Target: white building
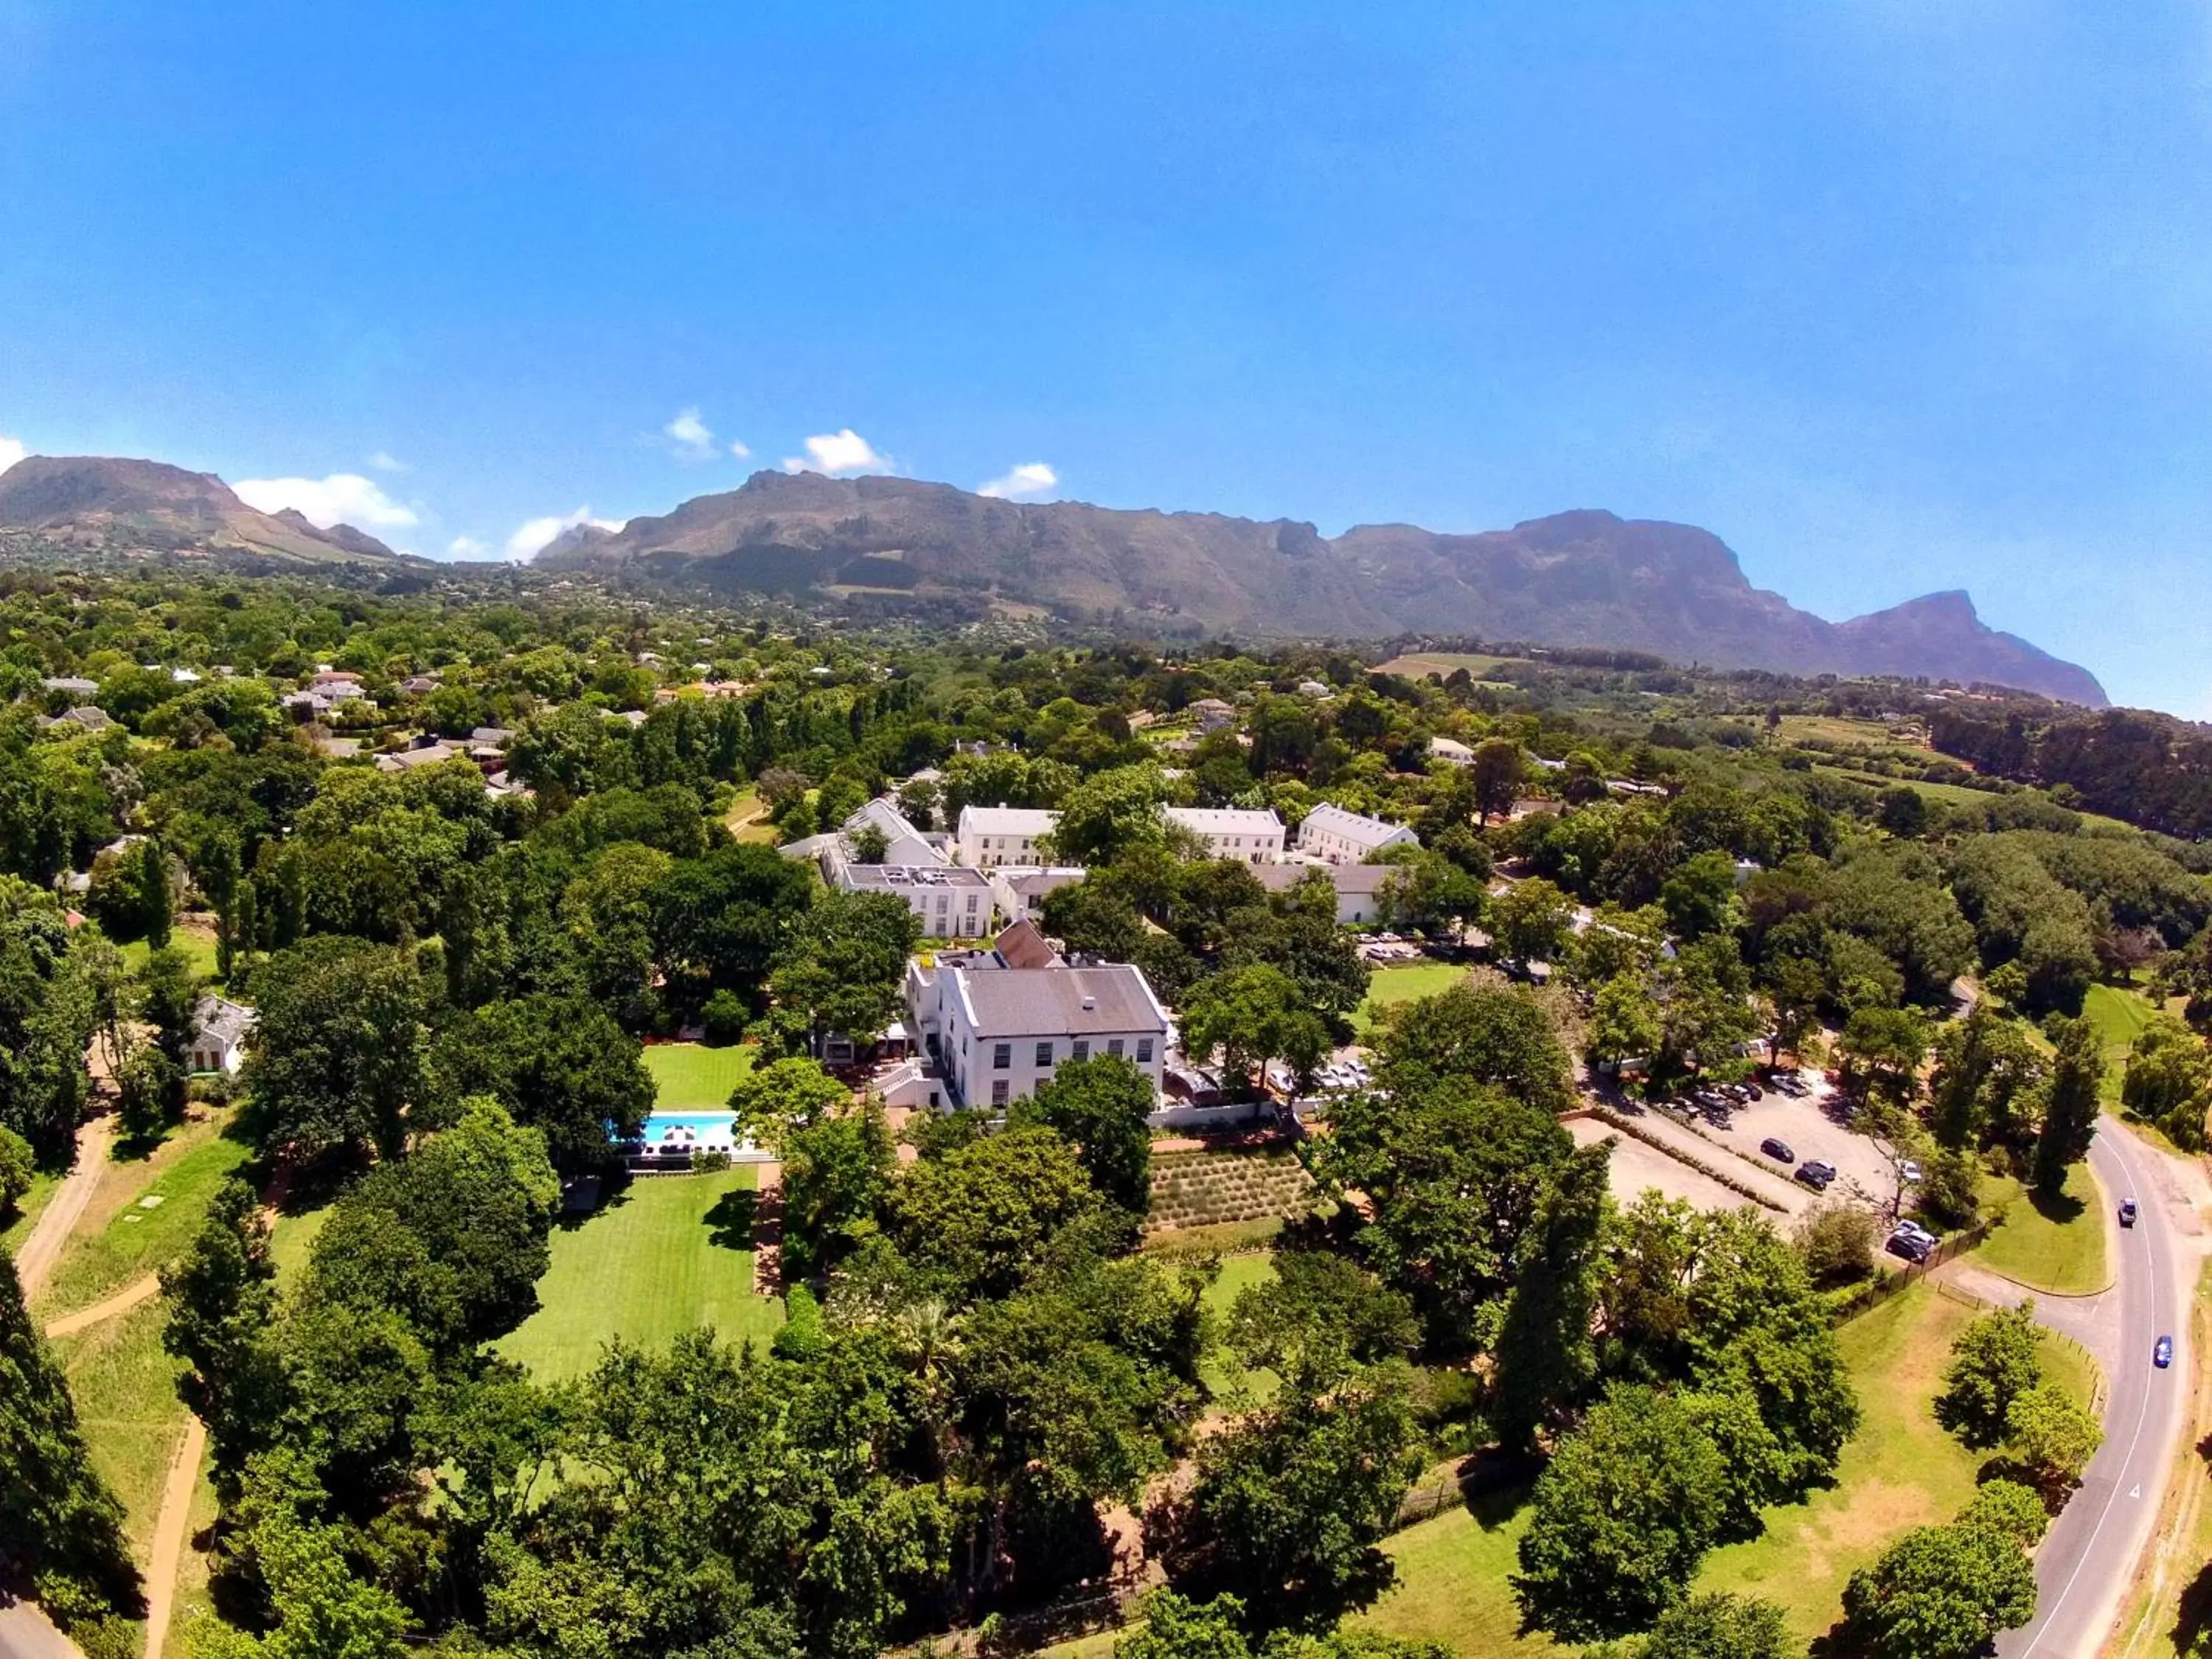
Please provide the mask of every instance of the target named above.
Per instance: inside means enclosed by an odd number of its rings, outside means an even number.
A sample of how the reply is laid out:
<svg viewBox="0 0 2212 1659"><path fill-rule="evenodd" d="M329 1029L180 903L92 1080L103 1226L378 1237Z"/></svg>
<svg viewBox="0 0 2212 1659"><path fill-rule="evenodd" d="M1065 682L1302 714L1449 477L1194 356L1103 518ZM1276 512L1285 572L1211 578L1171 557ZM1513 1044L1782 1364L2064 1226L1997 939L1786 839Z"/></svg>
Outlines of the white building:
<svg viewBox="0 0 2212 1659"><path fill-rule="evenodd" d="M873 828L884 833L888 848L880 863L913 866L944 866L949 863L933 840L919 829L904 815L895 798L886 795L869 801L844 821L839 830L846 854L849 858L853 837L864 829Z"/></svg>
<svg viewBox="0 0 2212 1659"><path fill-rule="evenodd" d="M213 994L203 996L195 1006L192 1016L192 1036L189 1056L190 1069L197 1073L219 1072L235 1076L243 1063L245 1039L252 1028L255 1017L252 1009Z"/></svg>
<svg viewBox="0 0 2212 1659"><path fill-rule="evenodd" d="M959 863L980 869L1002 865L1042 866L1047 861L1036 846L1039 840L1049 835L1057 823L1058 813L1050 810L969 805L960 813L955 837Z"/></svg>
<svg viewBox="0 0 2212 1659"><path fill-rule="evenodd" d="M1279 861L1285 848L1285 826L1273 810L1169 806L1164 810L1166 821L1191 832L1201 841L1209 858L1256 864Z"/></svg>
<svg viewBox="0 0 2212 1659"><path fill-rule="evenodd" d="M924 937L944 939L986 938L994 929L994 899L988 877L981 871L957 866L872 865L838 860L829 873L831 882L842 891L889 892L904 900L918 920Z"/></svg>
<svg viewBox="0 0 2212 1659"><path fill-rule="evenodd" d="M1308 875L1317 872L1327 875L1335 892L1335 916L1339 926L1357 927L1372 926L1380 920L1382 890L1396 866L1369 864L1316 865L1292 863L1264 866L1254 872L1271 894L1289 891Z"/></svg>
<svg viewBox="0 0 2212 1659"><path fill-rule="evenodd" d="M1474 751L1468 745L1455 739L1442 736L1431 738L1428 746L1428 754L1432 760L1441 760L1455 766L1466 766L1473 763Z"/></svg>
<svg viewBox="0 0 2212 1659"><path fill-rule="evenodd" d="M1146 1075L1158 1096L1168 1042L1169 1018L1139 970L1127 964L1071 968L1052 958L1045 966L1016 967L996 951L957 959L945 955L930 969L910 963L908 976L908 1029L935 1062L944 1107L978 1106L999 1109L1029 1096L1068 1060L1113 1054L1127 1060Z"/></svg>
<svg viewBox="0 0 2212 1659"><path fill-rule="evenodd" d="M1297 838L1299 850L1332 864L1369 864L1383 848L1401 845L1419 846L1419 839L1413 830L1326 803L1314 808L1301 823Z"/></svg>
<svg viewBox="0 0 2212 1659"><path fill-rule="evenodd" d="M1087 872L1081 866L1056 866L1036 867L1005 866L994 867L989 872L991 885L1001 915L1012 922L1040 921L1046 896L1061 887L1082 881Z"/></svg>

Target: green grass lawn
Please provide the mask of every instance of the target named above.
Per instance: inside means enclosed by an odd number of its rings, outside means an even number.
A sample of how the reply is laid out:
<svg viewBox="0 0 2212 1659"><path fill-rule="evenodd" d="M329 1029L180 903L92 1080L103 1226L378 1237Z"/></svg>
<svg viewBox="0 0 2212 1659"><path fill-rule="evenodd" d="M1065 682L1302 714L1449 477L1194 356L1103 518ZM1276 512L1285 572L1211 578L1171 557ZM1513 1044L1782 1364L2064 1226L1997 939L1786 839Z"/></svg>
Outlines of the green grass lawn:
<svg viewBox="0 0 2212 1659"><path fill-rule="evenodd" d="M2106 1068L2101 1088L2101 1096L2108 1105L2118 1106L2130 1048L2159 1009L2148 997L2133 989L2099 982L2090 987L2084 1001L2083 1015L2097 1030L2102 1042Z"/></svg>
<svg viewBox="0 0 2212 1659"><path fill-rule="evenodd" d="M643 1049L644 1061L656 1085L656 1106L665 1110L724 1109L738 1078L751 1069L758 1050L749 1044L715 1048L696 1043L652 1043Z"/></svg>
<svg viewBox="0 0 2212 1659"><path fill-rule="evenodd" d="M181 1365L162 1351L161 1338L168 1316L165 1304L157 1298L52 1344L67 1376L94 1465L125 1507L127 1533L142 1562L149 1553L166 1474L185 1424L185 1411L173 1389Z"/></svg>
<svg viewBox="0 0 2212 1659"><path fill-rule="evenodd" d="M278 1214L270 1231L270 1255L276 1267L279 1286L289 1290L306 1267L315 1239L331 1216L331 1206L325 1205L316 1209Z"/></svg>
<svg viewBox="0 0 2212 1659"><path fill-rule="evenodd" d="M21 1200L12 1218L0 1231L0 1248L13 1255L20 1250L22 1243L53 1196L62 1180L61 1174L42 1170L33 1174L31 1187Z"/></svg>
<svg viewBox="0 0 2212 1659"><path fill-rule="evenodd" d="M760 799L754 789L747 787L737 793L724 819L737 842L773 844L778 840L775 828L766 821L767 804Z"/></svg>
<svg viewBox="0 0 2212 1659"><path fill-rule="evenodd" d="M2070 1169L2064 1194L2057 1200L2041 1200L2010 1181L1991 1184L1990 1200L2004 1203L2005 1219L1968 1258L2022 1284L2057 1294L2088 1294L2103 1288L2108 1281L2105 1224L2099 1190L2085 1164Z"/></svg>
<svg viewBox="0 0 2212 1659"><path fill-rule="evenodd" d="M1947 1519L1968 1500L1984 1454L1970 1451L1936 1425L1932 1407L1952 1340L1978 1310L1922 1286L1905 1291L1840 1327L1837 1337L1863 1411L1863 1426L1842 1454L1834 1486L1814 1492L1806 1503L1769 1510L1761 1536L1713 1552L1695 1588L1757 1595L1783 1606L1800 1644L1825 1633L1840 1616L1842 1589L1850 1575L1907 1528ZM1457 1509L1399 1533L1385 1547L1397 1565L1400 1583L1361 1622L1395 1636L1441 1643L1470 1659L1556 1651L1547 1638L1518 1636L1518 1614L1509 1582L1528 1510L1506 1494L1483 1504L1480 1516ZM2080 1352L2052 1340L2045 1346L2051 1377L2087 1396L2094 1370Z"/></svg>
<svg viewBox="0 0 2212 1659"><path fill-rule="evenodd" d="M742 1167L714 1175L639 1177L580 1224L561 1227L553 1234L550 1267L538 1286L540 1309L517 1330L496 1345L501 1353L550 1379L576 1376L594 1364L604 1344L617 1338L655 1346L696 1326L710 1326L726 1340L768 1337L782 1322L781 1304L753 1292L754 1259L747 1224L754 1171Z"/></svg>
<svg viewBox="0 0 2212 1659"><path fill-rule="evenodd" d="M1217 1333L1225 1329L1226 1320L1239 1294L1247 1288L1273 1280L1277 1272L1271 1254L1255 1253L1224 1257L1219 1274L1203 1296L1204 1304L1217 1322ZM1209 1353L1200 1374L1208 1389L1218 1399L1233 1400L1244 1391L1255 1404L1271 1400L1280 1381L1270 1370L1246 1370L1227 1349L1217 1347Z"/></svg>
<svg viewBox="0 0 2212 1659"><path fill-rule="evenodd" d="M1354 1013L1352 1023L1364 1038L1382 1011L1403 1002L1436 994L1468 980L1468 969L1445 963L1422 962L1377 969L1372 975L1366 996Z"/></svg>
<svg viewBox="0 0 2212 1659"><path fill-rule="evenodd" d="M216 949L213 935L179 927L173 930L170 946L184 952L194 972L204 979L216 979ZM143 939L118 947L125 961L134 972L142 969L151 949Z"/></svg>
<svg viewBox="0 0 2212 1659"><path fill-rule="evenodd" d="M185 1126L145 1160L116 1163L107 1174L112 1184L106 1204L97 1195L81 1227L105 1214L96 1231L79 1233L65 1248L39 1301L42 1318L48 1319L86 1307L181 1255L196 1233L218 1188L246 1163L250 1151L244 1143L223 1134L224 1120L210 1119Z"/></svg>

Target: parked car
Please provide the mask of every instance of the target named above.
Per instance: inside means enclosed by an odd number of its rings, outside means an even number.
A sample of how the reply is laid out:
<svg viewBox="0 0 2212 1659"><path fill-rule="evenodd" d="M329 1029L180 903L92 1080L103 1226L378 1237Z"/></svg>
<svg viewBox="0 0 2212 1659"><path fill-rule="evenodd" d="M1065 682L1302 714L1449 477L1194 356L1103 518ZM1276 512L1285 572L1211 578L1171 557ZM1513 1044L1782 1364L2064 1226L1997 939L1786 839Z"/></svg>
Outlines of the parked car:
<svg viewBox="0 0 2212 1659"><path fill-rule="evenodd" d="M1916 1233L1899 1228L1890 1236L1886 1247L1889 1251L1915 1264L1924 1263L1933 1247L1929 1241Z"/></svg>
<svg viewBox="0 0 2212 1659"><path fill-rule="evenodd" d="M1795 1179L1819 1191L1824 1191L1837 1178L1837 1170L1832 1164L1818 1159L1806 1161L1795 1171Z"/></svg>
<svg viewBox="0 0 2212 1659"><path fill-rule="evenodd" d="M1769 1137L1761 1141L1760 1151L1764 1155L1786 1164L1793 1164L1796 1161L1793 1149L1784 1141L1778 1138Z"/></svg>
<svg viewBox="0 0 2212 1659"><path fill-rule="evenodd" d="M1907 1219L1898 1222L1895 1231L1916 1237L1931 1248L1938 1242L1937 1236L1918 1223Z"/></svg>
<svg viewBox="0 0 2212 1659"><path fill-rule="evenodd" d="M2154 1365L2162 1370L2170 1367L2172 1359L2173 1346L2172 1338L2169 1335L2161 1335L2156 1341L2154 1350Z"/></svg>
<svg viewBox="0 0 2212 1659"><path fill-rule="evenodd" d="M2118 1217L2119 1223L2123 1227L2132 1228L2136 1223L2138 1212L2136 1201L2130 1197L2123 1200L2118 1207Z"/></svg>
<svg viewBox="0 0 2212 1659"><path fill-rule="evenodd" d="M1900 1179L1905 1184L1918 1184L1923 1178L1923 1171L1921 1164L1917 1160L1905 1159L1899 1164L1899 1173Z"/></svg>

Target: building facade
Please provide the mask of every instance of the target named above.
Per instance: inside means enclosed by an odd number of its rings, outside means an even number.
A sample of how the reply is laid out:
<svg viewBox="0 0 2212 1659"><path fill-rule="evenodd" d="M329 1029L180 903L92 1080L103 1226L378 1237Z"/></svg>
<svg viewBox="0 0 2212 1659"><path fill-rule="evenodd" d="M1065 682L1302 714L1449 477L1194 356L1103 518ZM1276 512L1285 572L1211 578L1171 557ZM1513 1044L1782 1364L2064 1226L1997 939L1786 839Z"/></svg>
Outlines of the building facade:
<svg viewBox="0 0 2212 1659"><path fill-rule="evenodd" d="M1360 864L1371 862L1376 854L1388 847L1420 844L1413 830L1326 803L1314 808L1301 823L1297 838L1298 850L1331 864Z"/></svg>

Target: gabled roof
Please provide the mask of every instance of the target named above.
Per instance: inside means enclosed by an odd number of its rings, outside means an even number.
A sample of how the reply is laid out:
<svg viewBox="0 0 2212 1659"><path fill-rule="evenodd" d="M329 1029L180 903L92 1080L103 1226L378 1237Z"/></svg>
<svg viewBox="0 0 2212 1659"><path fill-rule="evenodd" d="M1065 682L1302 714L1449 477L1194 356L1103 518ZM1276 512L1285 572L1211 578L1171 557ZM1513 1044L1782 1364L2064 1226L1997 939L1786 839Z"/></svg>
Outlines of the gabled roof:
<svg viewBox="0 0 2212 1659"><path fill-rule="evenodd" d="M1418 839L1411 830L1352 811L1329 802L1314 807L1301 823L1302 836L1308 826L1361 845L1374 847Z"/></svg>
<svg viewBox="0 0 2212 1659"><path fill-rule="evenodd" d="M1285 825L1273 810L1169 806L1164 815L1170 821L1198 834L1244 834L1260 836L1281 836Z"/></svg>
<svg viewBox="0 0 2212 1659"><path fill-rule="evenodd" d="M994 951L1008 968L1018 970L1061 967L1061 958L1031 922L1019 920L1001 933L994 942Z"/></svg>
<svg viewBox="0 0 2212 1659"><path fill-rule="evenodd" d="M1054 968L976 972L953 967L956 989L978 1036L986 1040L1048 1036L1079 1036L1138 1031L1165 1032L1169 1021L1140 972L1132 965L1117 964L1087 968Z"/></svg>
<svg viewBox="0 0 2212 1659"><path fill-rule="evenodd" d="M203 996L194 1006L192 1019L195 1038L211 1037L228 1046L240 1042L254 1024L254 1010L216 995L210 994Z"/></svg>
<svg viewBox="0 0 2212 1659"><path fill-rule="evenodd" d="M1057 823L1059 813L1051 810L969 805L963 808L959 820L959 834L963 839L971 834L1034 837L1049 833Z"/></svg>
<svg viewBox="0 0 2212 1659"><path fill-rule="evenodd" d="M1340 895L1373 896L1398 866L1389 865L1364 864L1337 865L1306 864L1265 864L1253 866L1252 872L1269 891L1287 891L1316 871L1328 877Z"/></svg>
<svg viewBox="0 0 2212 1659"><path fill-rule="evenodd" d="M927 836L904 816L894 799L885 796L869 800L844 821L840 831L847 839L865 827L873 827L882 831L888 843L883 864L915 866L945 865L949 862Z"/></svg>

